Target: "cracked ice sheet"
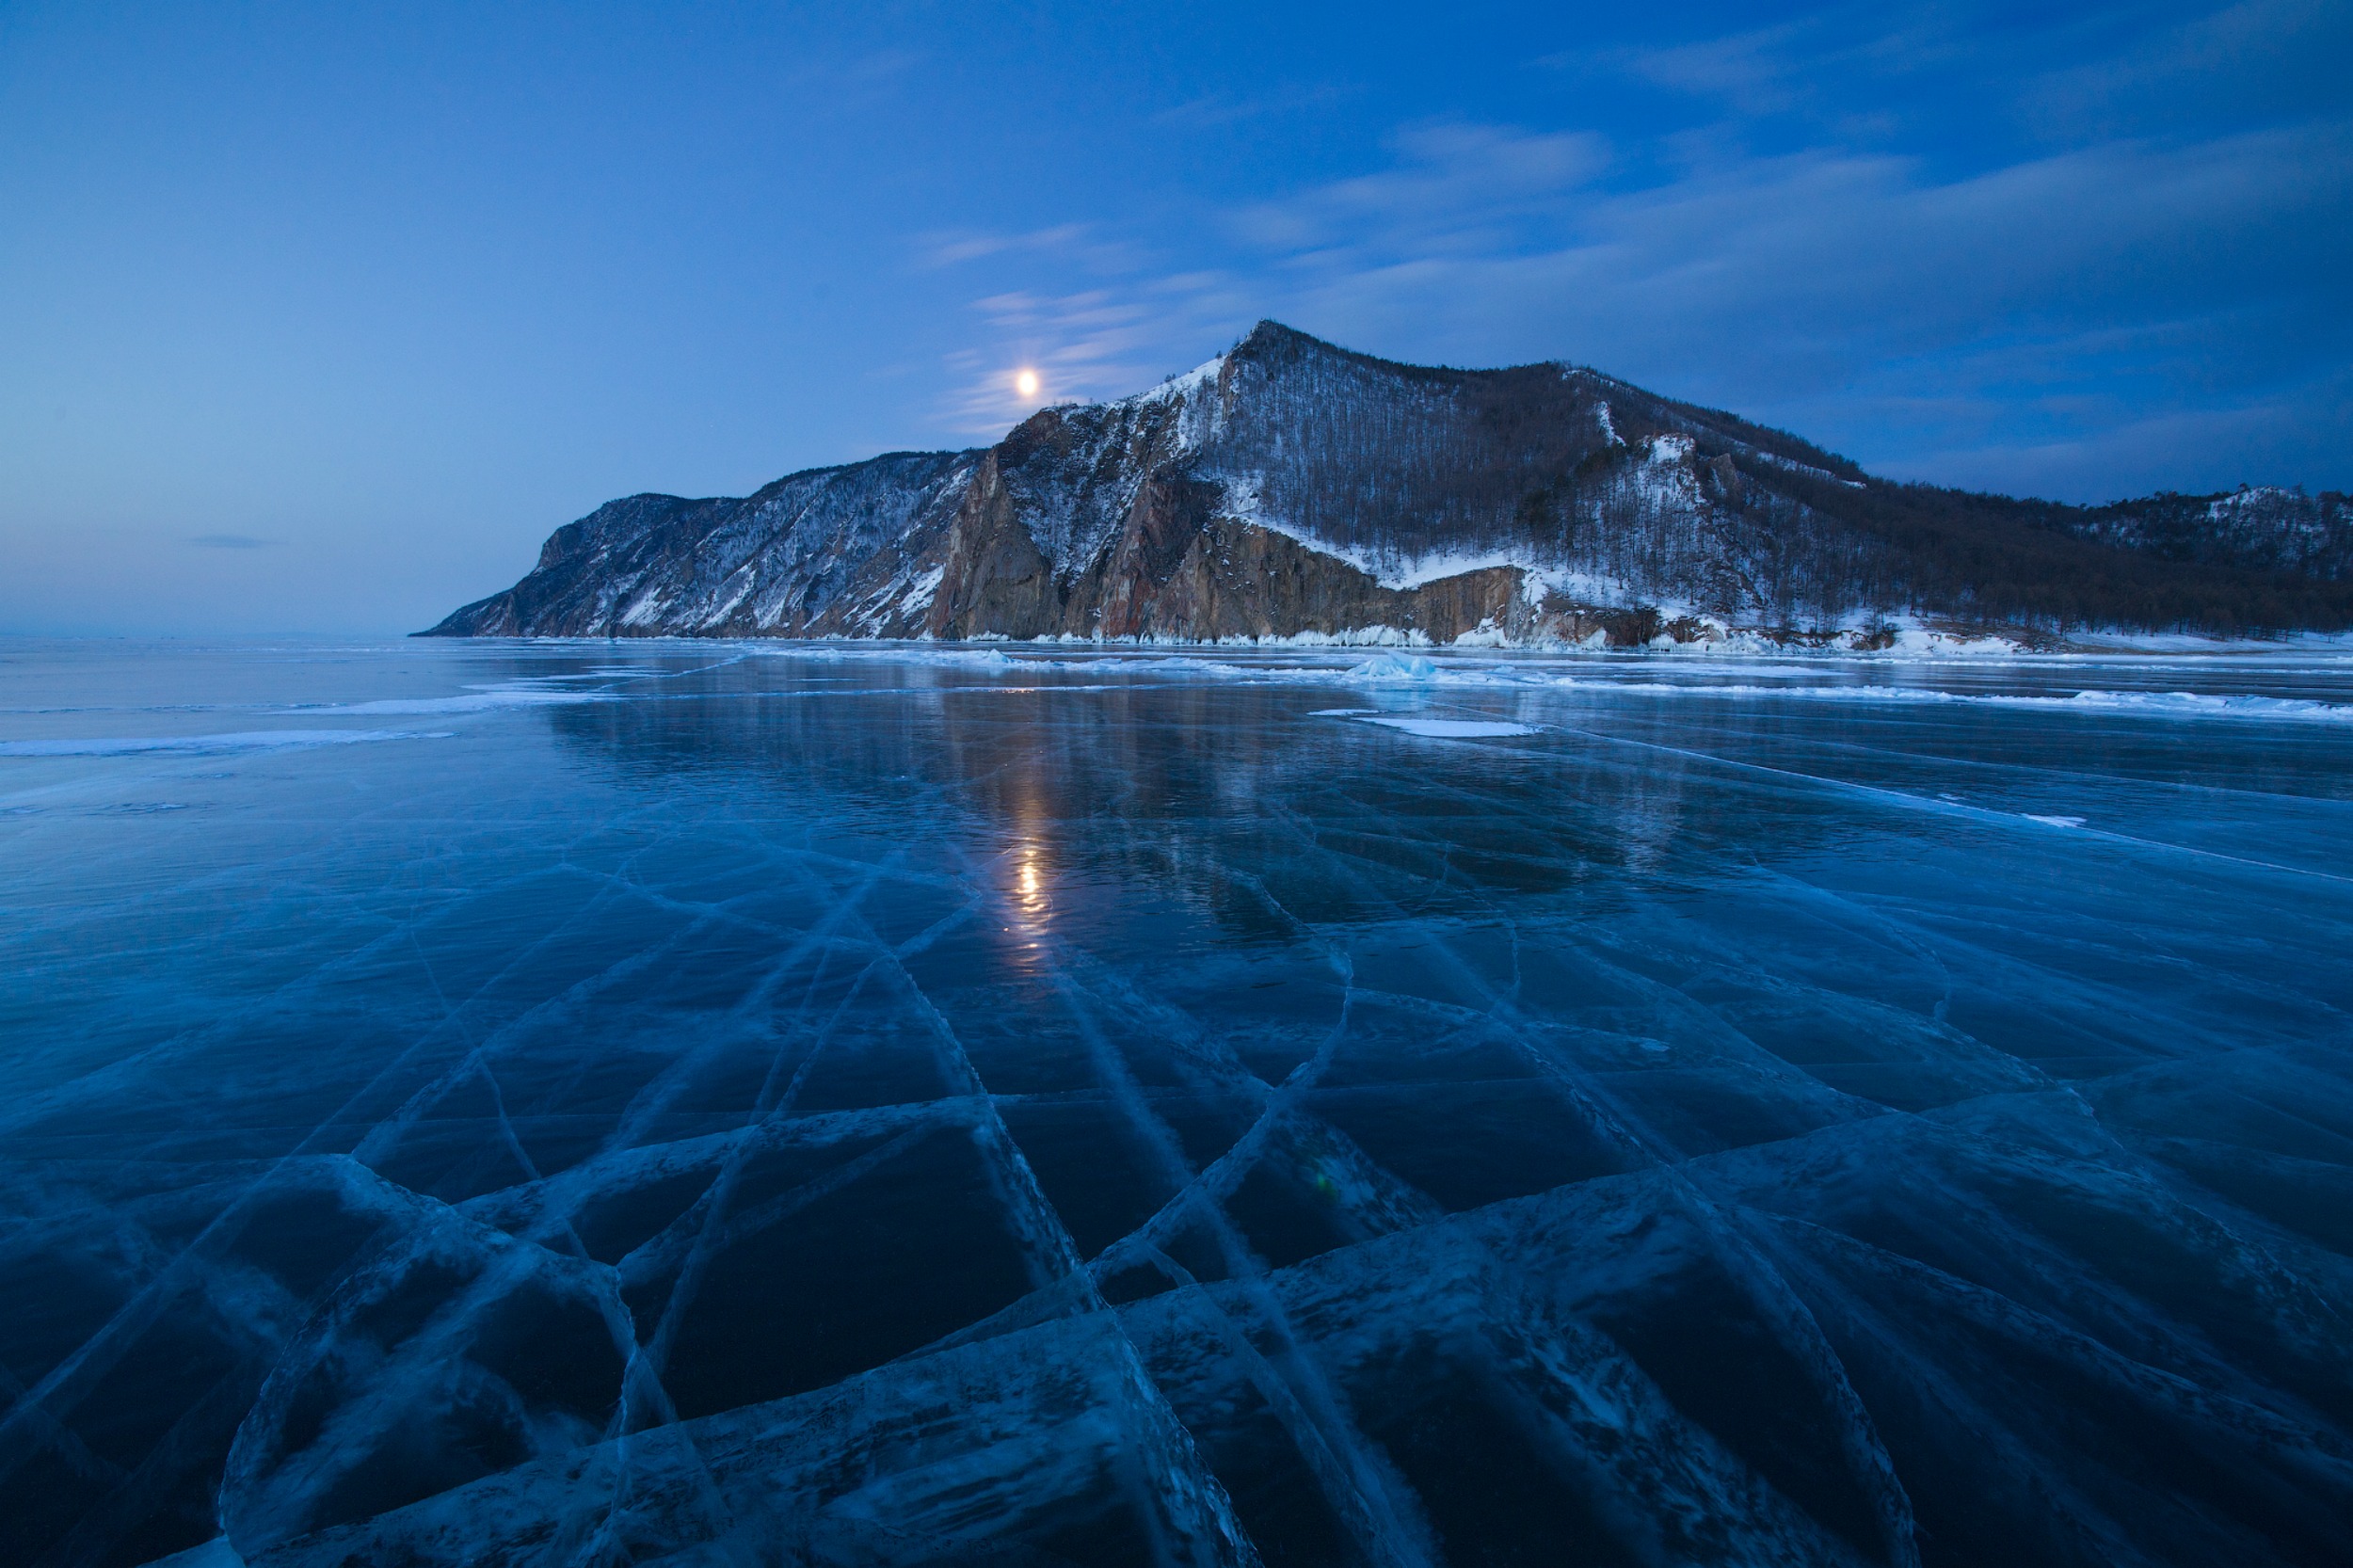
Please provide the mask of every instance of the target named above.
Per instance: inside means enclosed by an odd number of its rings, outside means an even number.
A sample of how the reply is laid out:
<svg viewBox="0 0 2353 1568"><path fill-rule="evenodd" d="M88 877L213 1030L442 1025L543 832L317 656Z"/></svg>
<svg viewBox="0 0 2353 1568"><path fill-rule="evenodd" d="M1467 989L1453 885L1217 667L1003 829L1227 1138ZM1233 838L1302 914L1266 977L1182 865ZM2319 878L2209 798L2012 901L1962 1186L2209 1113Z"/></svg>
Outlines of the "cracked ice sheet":
<svg viewBox="0 0 2353 1568"><path fill-rule="evenodd" d="M1604 1562L2327 1561L2346 1555L2353 1163L2345 737L2329 724L2203 721L2247 697L2342 705L2353 684L2328 661L2167 669L2169 706L1708 697L1708 666L1362 660L1071 653L943 664L604 644L174 650L41 647L0 670L7 741L338 726L337 710L448 714L433 744L0 757L0 1559L56 1563L696 1560L729 1552L840 1561L1442 1562L1573 1548ZM1417 745L1314 715L1353 698L1357 716L1530 729L1512 747ZM2040 699L2057 676L1974 671L1969 695Z"/></svg>

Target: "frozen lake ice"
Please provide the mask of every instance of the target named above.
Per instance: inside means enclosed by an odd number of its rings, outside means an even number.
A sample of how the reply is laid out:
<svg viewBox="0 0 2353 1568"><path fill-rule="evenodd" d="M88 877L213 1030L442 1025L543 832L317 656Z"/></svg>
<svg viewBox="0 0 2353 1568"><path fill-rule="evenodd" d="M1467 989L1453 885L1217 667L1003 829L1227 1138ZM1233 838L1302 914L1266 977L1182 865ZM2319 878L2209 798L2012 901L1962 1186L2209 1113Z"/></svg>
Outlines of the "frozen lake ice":
<svg viewBox="0 0 2353 1568"><path fill-rule="evenodd" d="M0 1560L22 1565L824 1564L2344 1564L2353 1538L2353 661L2327 653L1896 662L696 644L12 644L0 652Z"/></svg>

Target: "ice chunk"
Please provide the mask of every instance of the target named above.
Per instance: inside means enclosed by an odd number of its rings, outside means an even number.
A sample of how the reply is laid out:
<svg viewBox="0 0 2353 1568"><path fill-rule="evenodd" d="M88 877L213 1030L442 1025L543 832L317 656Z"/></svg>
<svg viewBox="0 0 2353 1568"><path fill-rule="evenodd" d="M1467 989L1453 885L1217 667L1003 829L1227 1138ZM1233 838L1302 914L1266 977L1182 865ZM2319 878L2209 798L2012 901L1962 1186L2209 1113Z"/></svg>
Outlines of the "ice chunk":
<svg viewBox="0 0 2353 1568"><path fill-rule="evenodd" d="M1428 657L1409 655L1382 654L1362 662L1348 672L1346 679L1353 683L1376 683L1431 682L1438 677L1438 666Z"/></svg>

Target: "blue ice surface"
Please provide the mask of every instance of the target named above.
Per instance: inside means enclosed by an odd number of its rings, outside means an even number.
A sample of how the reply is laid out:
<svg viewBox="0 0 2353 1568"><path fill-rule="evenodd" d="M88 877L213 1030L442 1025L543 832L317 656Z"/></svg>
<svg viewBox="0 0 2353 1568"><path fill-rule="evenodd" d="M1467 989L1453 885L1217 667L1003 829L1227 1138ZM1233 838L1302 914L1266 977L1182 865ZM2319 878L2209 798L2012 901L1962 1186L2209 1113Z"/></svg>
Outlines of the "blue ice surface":
<svg viewBox="0 0 2353 1568"><path fill-rule="evenodd" d="M2342 1564L2353 1544L2353 664L2319 654L1891 662L635 643L0 647L0 1560L10 1564L1227 1563Z"/></svg>

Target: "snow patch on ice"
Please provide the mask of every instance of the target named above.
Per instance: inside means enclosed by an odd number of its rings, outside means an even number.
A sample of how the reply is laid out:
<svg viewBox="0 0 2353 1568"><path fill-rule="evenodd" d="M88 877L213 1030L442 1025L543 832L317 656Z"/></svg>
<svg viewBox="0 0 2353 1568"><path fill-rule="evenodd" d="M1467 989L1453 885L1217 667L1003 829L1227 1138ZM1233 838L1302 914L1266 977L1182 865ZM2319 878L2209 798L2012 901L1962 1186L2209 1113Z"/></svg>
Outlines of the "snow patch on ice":
<svg viewBox="0 0 2353 1568"><path fill-rule="evenodd" d="M2070 633L2068 641L2072 647L2093 652L2168 653L2194 654L2309 652L2353 654L2353 632L2298 632L2274 637L2217 637L2193 633L2093 632Z"/></svg>
<svg viewBox="0 0 2353 1568"><path fill-rule="evenodd" d="M1468 721L1357 713L1346 715L1354 720L1429 738L1466 739L1533 735L1539 731L1533 727L1508 721Z"/></svg>
<svg viewBox="0 0 2353 1568"><path fill-rule="evenodd" d="M1779 699L1837 702L1979 706L2074 714L2093 713L2170 718L2230 718L2353 724L2353 704L2249 695L2214 695L2185 692L2141 692L2087 688L2069 695L1953 692L1929 686L1786 684L1607 679L1557 671L1538 664L1497 664L1476 667L1442 667L1425 659L1409 663L1428 667L1408 672L1402 665L1371 669L1385 661L1371 661L1337 677L1350 684L1411 681L1446 686L1575 689L1582 692L1717 699Z"/></svg>
<svg viewBox="0 0 2353 1568"><path fill-rule="evenodd" d="M494 685L470 688L469 695L431 698L398 698L299 709L302 712L344 715L412 715L474 712L511 708L587 703L616 700L612 693L525 686Z"/></svg>
<svg viewBox="0 0 2353 1568"><path fill-rule="evenodd" d="M2147 712L2163 716L2192 716L2286 718L2329 722L2353 722L2353 705L2246 695L2212 695L2185 692L2129 692L2086 689L2068 698L2007 696L1972 696L1960 699L2020 706L2063 706L2080 710Z"/></svg>
<svg viewBox="0 0 2353 1568"><path fill-rule="evenodd" d="M0 741L0 756L24 757L109 756L152 753L201 753L275 750L412 739L449 738L448 732L362 730L271 730L189 736Z"/></svg>

